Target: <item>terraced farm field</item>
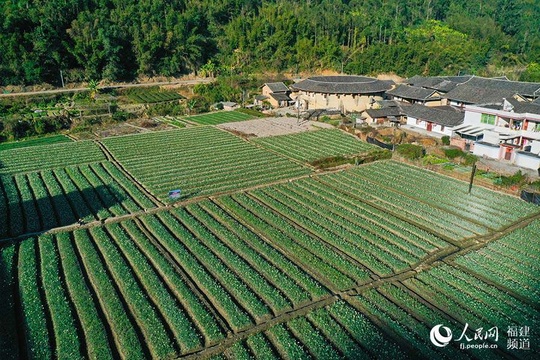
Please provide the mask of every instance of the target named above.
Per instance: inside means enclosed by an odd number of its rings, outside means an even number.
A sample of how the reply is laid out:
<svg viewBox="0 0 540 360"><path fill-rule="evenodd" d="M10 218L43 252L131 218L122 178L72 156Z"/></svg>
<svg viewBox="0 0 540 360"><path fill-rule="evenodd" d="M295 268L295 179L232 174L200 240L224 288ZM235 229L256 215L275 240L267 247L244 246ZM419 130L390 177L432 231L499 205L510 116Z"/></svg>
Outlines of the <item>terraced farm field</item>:
<svg viewBox="0 0 540 360"><path fill-rule="evenodd" d="M98 146L94 142L88 141L83 141L79 142L61 143L50 145L45 145L0 151L0 174L5 174L40 170L48 168L52 168L100 161L105 160L105 156Z"/></svg>
<svg viewBox="0 0 540 360"><path fill-rule="evenodd" d="M197 115L185 117L182 119L185 120L202 125L214 125L232 122L236 122L241 121L250 120L255 117L238 111L220 111L206 114Z"/></svg>
<svg viewBox="0 0 540 360"><path fill-rule="evenodd" d="M21 141L16 141L4 143L0 143L0 151L5 150L42 145L48 145L52 144L69 142L73 141L69 137L62 135L53 135L51 136L46 136L46 137L27 140Z"/></svg>
<svg viewBox="0 0 540 360"><path fill-rule="evenodd" d="M0 224L0 237L16 236L26 233L32 233L76 223L80 219L86 222L97 220L103 220L113 216L120 216L154 207L155 203L148 198L113 165L109 161L47 170L27 173L0 176Z"/></svg>
<svg viewBox="0 0 540 360"><path fill-rule="evenodd" d="M224 131L211 127L198 127L171 131L106 139L102 142L107 146L117 160L136 178L156 196L165 199L169 190L180 189L189 197L206 195L248 187L308 174L311 170L296 164L287 159L265 151Z"/></svg>
<svg viewBox="0 0 540 360"><path fill-rule="evenodd" d="M99 142L80 142L2 151L18 157L17 161L8 160L0 179L0 359L108 358L139 359L148 358L299 359L534 358L539 351L540 305L539 300L540 209L518 199L477 187L467 196L468 184L390 160L330 173L316 173L280 155L207 125L187 129L112 138ZM175 204L166 204L155 197L165 198L167 189L179 187L190 196ZM318 157L330 148L322 141L310 141ZM309 161L309 152L297 153L297 161ZM339 140L343 133L316 131Z"/></svg>
<svg viewBox="0 0 540 360"><path fill-rule="evenodd" d="M371 150L376 149L376 147L367 143L363 142L358 139L339 130L322 129L322 130L304 132L296 134L252 139L252 141L267 148L300 161L308 162L331 156L346 155L354 155L364 153Z"/></svg>

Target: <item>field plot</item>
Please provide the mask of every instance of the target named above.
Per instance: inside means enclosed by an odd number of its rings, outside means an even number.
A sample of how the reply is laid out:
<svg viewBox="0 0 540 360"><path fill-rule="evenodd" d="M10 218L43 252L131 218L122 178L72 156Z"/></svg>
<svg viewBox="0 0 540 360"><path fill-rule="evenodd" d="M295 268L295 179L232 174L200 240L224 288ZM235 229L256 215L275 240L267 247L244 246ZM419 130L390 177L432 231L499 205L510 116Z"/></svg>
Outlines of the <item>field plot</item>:
<svg viewBox="0 0 540 360"><path fill-rule="evenodd" d="M212 113L205 114L186 117L182 119L188 121L203 125L214 125L232 122L235 122L249 120L254 118L254 116L237 111L221 111Z"/></svg>
<svg viewBox="0 0 540 360"><path fill-rule="evenodd" d="M90 141L75 142L46 145L0 151L0 174L26 172L72 165L101 161L105 160L105 156L97 145Z"/></svg>
<svg viewBox="0 0 540 360"><path fill-rule="evenodd" d="M440 324L454 328L459 328L459 322L450 319L436 309L416 297L405 288L392 284L387 284L377 289L372 289L364 292L360 295L352 298L351 303L357 307L364 315L373 318L400 338L419 353L423 358L441 358L464 359L469 358L464 354L460 354L457 343L453 343L449 346L441 348L433 346L430 342L430 331L433 326Z"/></svg>
<svg viewBox="0 0 540 360"><path fill-rule="evenodd" d="M76 166L72 166L14 175L0 175L0 238L47 230L52 228L76 223L79 218L87 222L130 213L156 206L112 164L108 162L103 162Z"/></svg>
<svg viewBox="0 0 540 360"><path fill-rule="evenodd" d="M208 201L179 210L89 229L54 235L43 235L0 248L0 259L3 270L0 285L4 325L0 332L10 340L16 339L18 326L25 348L17 351L17 341L0 345L7 358L27 349L31 358L43 358L55 353L60 357L89 357L107 358L118 356L129 358L155 357L167 358L195 351L219 341L230 331L239 331L328 295L327 290L288 258L213 204ZM25 326L17 324L13 317L15 306L20 306ZM15 304L13 291L20 291L20 304Z"/></svg>
<svg viewBox="0 0 540 360"><path fill-rule="evenodd" d="M250 140L267 148L300 161L309 162L326 157L342 155L353 155L367 152L376 148L375 147L341 131L336 129L324 129L322 130L305 132L296 134L287 135L252 139Z"/></svg>
<svg viewBox="0 0 540 360"><path fill-rule="evenodd" d="M540 221L536 220L525 228L519 229L496 241L489 243L486 247L457 258L455 262L474 274L495 282L507 289L533 302L537 302L540 297Z"/></svg>
<svg viewBox="0 0 540 360"><path fill-rule="evenodd" d="M184 121L183 121L181 117L173 116L157 116L153 118L153 120L168 124L178 128L183 128L189 125L189 124Z"/></svg>
<svg viewBox="0 0 540 360"><path fill-rule="evenodd" d="M150 91L149 92L147 88L146 91L133 91L128 96L130 100L136 103L155 103L166 102L184 99L184 97L178 93L171 91Z"/></svg>
<svg viewBox="0 0 540 360"><path fill-rule="evenodd" d="M194 126L190 128L104 139L102 149L95 143L58 144L0 151L0 284L0 359L23 358L166 359L182 357L238 359L259 358L321 359L352 358L432 358L455 359L512 357L535 358L540 340L537 330L540 326L540 209L515 198L477 187L467 196L468 184L407 165L385 160L322 176L297 163L316 157L357 152L356 140L338 131L320 130L297 138L309 138L310 146L295 147L296 137L289 137L273 151L265 151L266 143L254 144L212 126ZM478 335L477 329L498 328L497 350L481 349L463 350L456 340L441 348L430 342L431 328L439 323L452 329L454 337ZM507 326L526 326L531 329L530 351L507 351ZM187 202L166 206L144 191L124 170L150 191L164 199L169 190L180 188ZM58 229L65 225L75 225L81 218L87 225Z"/></svg>
<svg viewBox="0 0 540 360"><path fill-rule="evenodd" d="M168 191L180 188L187 197L210 194L253 186L308 174L310 170L284 158L258 148L230 134L212 127L197 127L186 129L105 139L103 142L126 169L148 189L160 198L166 198Z"/></svg>
<svg viewBox="0 0 540 360"><path fill-rule="evenodd" d="M263 332L258 333L234 344L222 354L229 359L343 359L363 359L370 358L393 359L407 359L406 352L401 346L378 329L362 314L343 301L339 301L329 306L315 310L306 316L299 317L287 322L276 325Z"/></svg>
<svg viewBox="0 0 540 360"><path fill-rule="evenodd" d="M378 276L385 276L408 269L429 255L450 245L437 237L408 223L361 202L351 200L348 196L327 187L312 179L306 179L249 192L250 197L260 203L267 211L271 210L282 217L282 222L291 221L307 231L314 239L313 242L322 242L353 261L360 264ZM246 207L252 209L256 204Z"/></svg>
<svg viewBox="0 0 540 360"><path fill-rule="evenodd" d="M415 167L391 161L374 163L345 172L319 177L320 181L339 190L357 197L363 201L375 204L387 212L409 219L413 222L442 236L456 241L481 235L503 228L522 218L539 212L538 207L510 196L498 193L476 186L471 194L467 194L468 183L446 177Z"/></svg>
<svg viewBox="0 0 540 360"><path fill-rule="evenodd" d="M498 339L499 349L508 352L517 357L531 358L532 354L528 351L515 351L507 350L507 332L510 326L527 326L531 329L540 327L540 313L537 299L531 303L521 300L502 290L496 285L489 284L469 272L463 271L447 264L442 264L419 274L413 278L405 280L402 283L408 290L416 294L415 297L434 307L439 314L449 318L446 324L458 323L450 328L458 338L468 323L469 337L474 339L474 331L482 327L485 331L494 327L498 327ZM530 334L530 344L538 344L540 337L537 332ZM440 323L438 319L428 320L427 325ZM401 299L397 302L405 301ZM533 345L536 350L537 345Z"/></svg>
<svg viewBox="0 0 540 360"><path fill-rule="evenodd" d="M62 135L52 135L54 136L49 136L33 139L20 141L16 141L4 143L0 143L0 151L18 148L29 147L33 146L46 145L60 143L68 142L72 142L72 140L66 136Z"/></svg>

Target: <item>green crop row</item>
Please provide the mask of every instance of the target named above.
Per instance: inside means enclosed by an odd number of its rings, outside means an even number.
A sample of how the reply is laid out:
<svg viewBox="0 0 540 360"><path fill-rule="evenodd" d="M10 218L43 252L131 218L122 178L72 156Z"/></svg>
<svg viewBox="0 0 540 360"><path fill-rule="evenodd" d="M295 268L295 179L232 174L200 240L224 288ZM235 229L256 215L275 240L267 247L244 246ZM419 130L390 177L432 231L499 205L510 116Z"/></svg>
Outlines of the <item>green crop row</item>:
<svg viewBox="0 0 540 360"><path fill-rule="evenodd" d="M447 212L433 206L430 206L418 200L411 198L407 198L399 194L380 187L375 183L369 182L361 178L354 178L349 172L346 174L333 174L319 177L321 181L326 184L337 188L341 191L343 191L373 202L382 207L389 213L404 217L434 231L438 234L449 236L456 240L487 233L488 229L480 226L456 215Z"/></svg>
<svg viewBox="0 0 540 360"><path fill-rule="evenodd" d="M131 359L144 359L144 351L135 329L128 315L129 309L125 308L112 280L109 276L105 265L100 258L95 248L91 239L85 230L74 231L75 242L81 257L85 270L90 282L93 286L94 290L105 315L112 332L118 345L118 350L123 357Z"/></svg>
<svg viewBox="0 0 540 360"><path fill-rule="evenodd" d="M511 233L479 250L467 254L456 259L455 262L465 267L470 271L474 273L479 274L534 302L540 297L540 286L538 278L535 274L540 273L540 253L538 249L540 238L540 221L536 220L524 228L518 229ZM522 240L527 238L527 242Z"/></svg>
<svg viewBox="0 0 540 360"><path fill-rule="evenodd" d="M55 248L55 239L50 235L42 235L38 240L41 262L41 276L47 304L51 317L54 331L54 336L56 348L56 354L59 358L82 359L83 355L81 352L81 340L78 336L75 315L71 312L68 298L64 284L60 281L61 277L60 263L57 251Z"/></svg>
<svg viewBox="0 0 540 360"><path fill-rule="evenodd" d="M14 243L0 247L0 267L2 275L0 278L0 310L0 319L2 319L2 325L0 328L0 358L5 359L16 359L20 357L20 351L17 339L17 330L18 324L16 316L16 302L15 298L16 282L16 275L17 267L15 250L16 246Z"/></svg>
<svg viewBox="0 0 540 360"><path fill-rule="evenodd" d="M267 148L300 161L310 162L315 160L332 156L345 155L354 155L366 152L375 149L375 147L345 133L340 130L334 129L330 130L329 129L320 130L288 135L258 138L252 141Z"/></svg>
<svg viewBox="0 0 540 360"><path fill-rule="evenodd" d="M187 117L183 119L185 120L203 125L215 125L223 123L234 122L249 120L254 118L253 116L236 111L220 111L222 112L217 112Z"/></svg>
<svg viewBox="0 0 540 360"><path fill-rule="evenodd" d="M194 227L196 221L204 226L204 228L199 228L197 235L198 239L209 249L221 259L225 265L236 272L243 282L247 285L271 308L274 313L290 308L292 304L288 301L283 293L263 276L248 262L231 248L224 244L224 240L234 238L228 230L223 228L199 207L195 205L189 205L183 210L187 210L191 216L183 215Z"/></svg>
<svg viewBox="0 0 540 360"><path fill-rule="evenodd" d="M65 166L91 162L104 161L105 157L98 146L92 142L88 141L79 141L81 142L60 143L56 144L36 146L0 151L0 174L5 173L15 173L41 170L49 168L65 167Z"/></svg>
<svg viewBox="0 0 540 360"><path fill-rule="evenodd" d="M107 225L107 228L114 241L119 247L133 271L151 300L157 307L171 328L176 340L179 344L182 352L185 352L196 349L202 346L198 334L190 320L182 309L178 302L170 293L163 281L151 266L145 257L142 255L133 242L118 224ZM152 331L156 330L153 326ZM112 251L116 252L116 248ZM130 303L132 298L130 295Z"/></svg>
<svg viewBox="0 0 540 360"><path fill-rule="evenodd" d="M203 238L211 236L205 226L195 221L183 210L175 211L178 221L168 214L162 214L162 218L166 224L173 228L176 236L182 239L183 243L189 250L218 281L222 284L226 284L226 288L236 299L257 321L271 315L270 309L259 296L250 289L248 285L242 280L233 267L229 267L201 241Z"/></svg>
<svg viewBox="0 0 540 360"><path fill-rule="evenodd" d="M186 197L216 193L270 182L308 174L311 170L294 163L284 158L268 152L223 131L210 127L193 127L193 128L171 131L106 139L104 143L129 172L154 194L163 199L167 197L168 190L181 189Z"/></svg>
<svg viewBox="0 0 540 360"><path fill-rule="evenodd" d="M0 185L3 189L0 193L0 208L7 205L10 211L0 211L0 224L4 223L0 230L0 238L51 229L56 227L74 224L78 218L88 222L97 219L104 219L113 215L123 215L155 206L152 201L111 163L107 162L60 168L22 174L0 176Z"/></svg>
<svg viewBox="0 0 540 360"><path fill-rule="evenodd" d="M101 254L104 260L104 264L108 269L111 275L118 287L122 295L126 300L127 305L134 316L148 346L152 354L159 358L163 358L170 357L176 353L174 346L158 313L153 301L149 297L151 293L146 291L142 286L130 267L122 257L114 243L103 229L97 227L90 230L91 235Z"/></svg>
<svg viewBox="0 0 540 360"><path fill-rule="evenodd" d="M263 332L257 333L233 344L223 353L229 358L235 358L248 359L252 358L271 359L281 358L288 359L362 359L367 358L400 359L408 358L399 345L383 333L360 312L348 304L342 301L338 301L329 306L311 311L307 315L294 318L286 322L275 325Z"/></svg>
<svg viewBox="0 0 540 360"><path fill-rule="evenodd" d="M239 330L248 326L251 324L251 320L244 310L239 307L224 287L210 274L209 269L205 268L189 251L184 244L171 234L157 218L151 217L145 217L141 219L159 241L164 248L181 264L184 270L199 286L203 287L210 297L214 306L223 313L225 318L233 329ZM159 218L165 220L170 228L181 239L185 238L179 235L186 230L181 227L179 223L168 217L163 218L163 214L159 214Z"/></svg>
<svg viewBox="0 0 540 360"><path fill-rule="evenodd" d="M341 192L333 188L326 186L315 180L310 179L306 180L296 181L291 184L308 194L314 199L318 199L324 203L330 203L338 206L342 214L348 214L356 219L366 223L371 223L387 230L409 240L415 246L426 252L430 252L434 250L448 246L448 244L436 236L405 221L380 210L361 201L356 200L344 192Z"/></svg>
<svg viewBox="0 0 540 360"><path fill-rule="evenodd" d="M108 336L103 323L97 310L99 306L93 298L82 271L81 266L74 251L69 233L59 233L56 238L59 254L61 261L67 289L68 289L83 330L86 335L86 344L89 358L94 359L112 359L113 357L109 342L113 340L108 338Z"/></svg>
<svg viewBox="0 0 540 360"><path fill-rule="evenodd" d="M235 195L230 198L220 198L219 200L229 210L240 211L239 217L261 231L275 243L301 259L305 266L309 268L316 266L315 272L324 274L324 278L340 289L345 289L353 286L356 281L365 281L370 278L365 271L338 254L328 246L314 239L290 224L282 217L272 212L269 208L265 207L244 195Z"/></svg>
<svg viewBox="0 0 540 360"><path fill-rule="evenodd" d="M298 268L292 268L291 263L284 260L273 248L267 247L263 248L267 251L259 252L255 249L261 249L261 239L236 222L214 204L208 201L198 204L197 212L199 221L203 221L210 228L222 234L220 238L223 242L246 260L255 269L260 273L265 275L272 283L276 287L294 304L298 304L309 300L309 294L298 284L293 279L299 277L306 278L305 274L300 273Z"/></svg>
<svg viewBox="0 0 540 360"><path fill-rule="evenodd" d="M18 270L19 292L22 311L24 315L24 326L26 342L26 348L28 357L38 359L51 359L54 351L51 347L50 340L52 336L49 331L45 310L47 305L41 297L39 290L41 286L41 280L38 276L38 272L39 264L36 259L36 240L32 237L21 242L19 246Z"/></svg>
<svg viewBox="0 0 540 360"><path fill-rule="evenodd" d="M175 270L173 266L155 246L150 241L137 225L132 221L126 221L121 224L124 229L128 232L131 239L148 259L170 287L170 290L174 293L177 300L181 302L182 306L197 326L201 333L205 336L207 344L211 344L223 338L222 332L216 320L211 313L189 287L184 279Z"/></svg>

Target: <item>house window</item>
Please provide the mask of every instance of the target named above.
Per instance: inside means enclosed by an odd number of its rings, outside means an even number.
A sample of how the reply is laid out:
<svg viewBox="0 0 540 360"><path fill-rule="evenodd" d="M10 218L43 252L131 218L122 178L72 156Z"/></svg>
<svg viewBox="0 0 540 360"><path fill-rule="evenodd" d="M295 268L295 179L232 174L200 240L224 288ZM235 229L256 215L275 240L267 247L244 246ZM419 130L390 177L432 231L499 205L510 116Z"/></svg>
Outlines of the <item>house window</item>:
<svg viewBox="0 0 540 360"><path fill-rule="evenodd" d="M535 132L540 132L540 123L536 123L534 129Z"/></svg>
<svg viewBox="0 0 540 360"><path fill-rule="evenodd" d="M492 125L495 125L495 119L496 119L495 115L487 114L481 114L481 123Z"/></svg>

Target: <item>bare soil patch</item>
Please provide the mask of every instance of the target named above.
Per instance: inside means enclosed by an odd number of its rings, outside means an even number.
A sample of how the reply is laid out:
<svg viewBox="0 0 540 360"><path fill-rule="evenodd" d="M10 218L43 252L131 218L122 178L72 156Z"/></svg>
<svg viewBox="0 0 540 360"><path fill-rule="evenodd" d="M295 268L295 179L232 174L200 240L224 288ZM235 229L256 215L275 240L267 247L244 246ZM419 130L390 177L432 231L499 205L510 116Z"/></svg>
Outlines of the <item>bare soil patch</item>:
<svg viewBox="0 0 540 360"><path fill-rule="evenodd" d="M319 128L334 128L332 125L320 122L302 120L298 123L297 118L289 117L273 117L271 118L264 118L239 122L220 124L217 127L230 131L235 134L245 137L265 137L290 134L315 130Z"/></svg>

